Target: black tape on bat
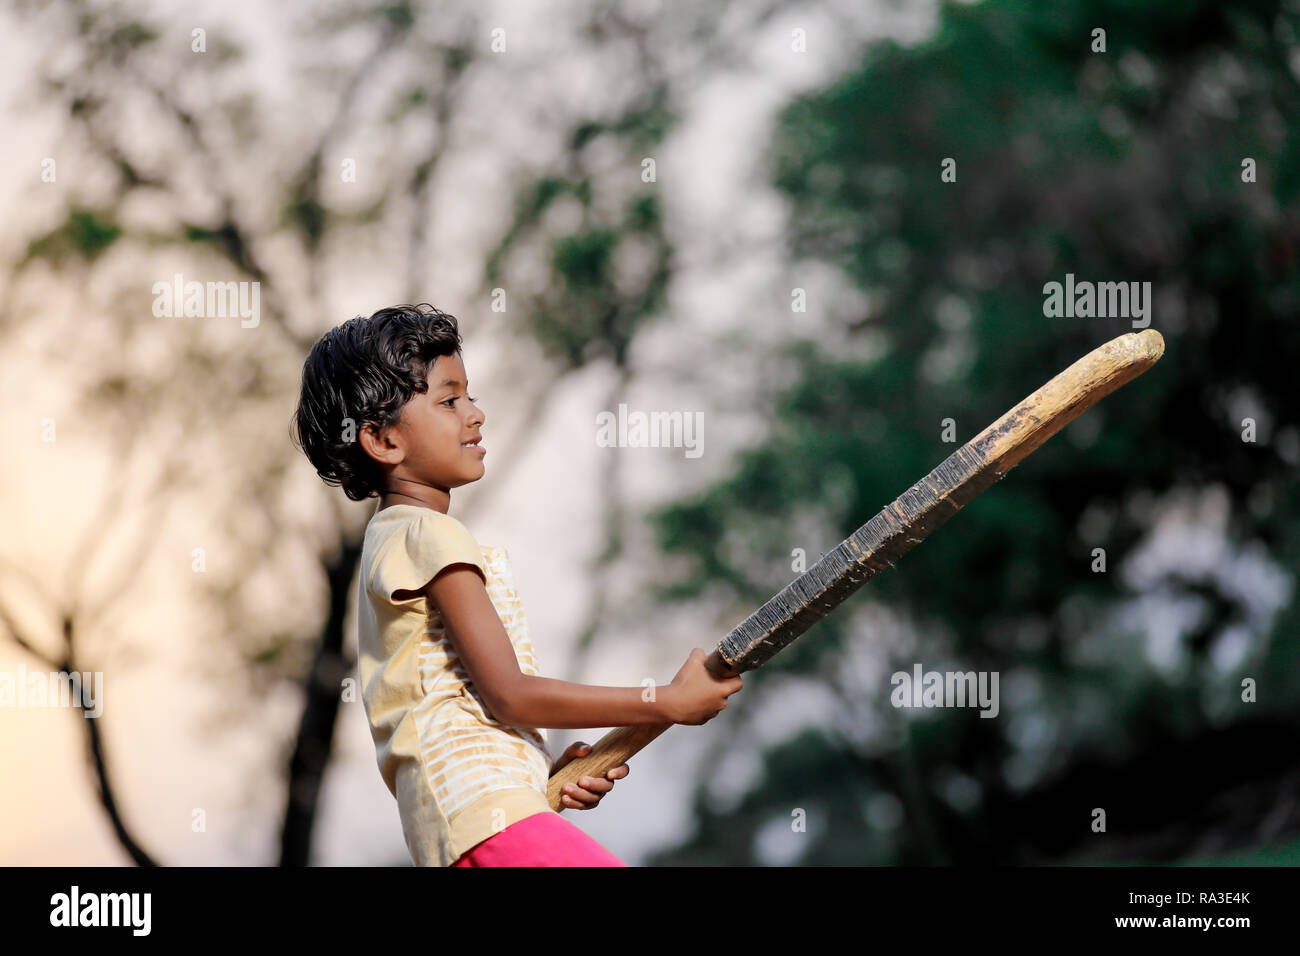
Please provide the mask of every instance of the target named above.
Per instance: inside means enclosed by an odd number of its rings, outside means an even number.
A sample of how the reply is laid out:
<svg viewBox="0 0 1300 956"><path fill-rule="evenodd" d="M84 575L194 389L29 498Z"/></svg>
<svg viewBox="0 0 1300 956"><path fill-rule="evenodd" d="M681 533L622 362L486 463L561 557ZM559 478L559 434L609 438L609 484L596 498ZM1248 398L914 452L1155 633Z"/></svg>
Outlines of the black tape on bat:
<svg viewBox="0 0 1300 956"><path fill-rule="evenodd" d="M721 654L737 673L763 664L851 595L865 582L887 568L970 501L1004 475L986 462L985 451L994 436L986 436L985 440L974 439L955 452L736 627L718 646Z"/></svg>

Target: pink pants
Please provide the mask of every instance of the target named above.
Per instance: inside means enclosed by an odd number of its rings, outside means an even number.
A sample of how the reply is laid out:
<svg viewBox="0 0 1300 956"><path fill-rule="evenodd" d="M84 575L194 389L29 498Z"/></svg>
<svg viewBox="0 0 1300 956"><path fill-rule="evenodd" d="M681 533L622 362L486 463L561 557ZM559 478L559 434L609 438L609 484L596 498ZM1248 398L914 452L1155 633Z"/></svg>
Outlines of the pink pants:
<svg viewBox="0 0 1300 956"><path fill-rule="evenodd" d="M627 865L580 829L555 812L549 811L535 814L518 821L479 843L460 857L452 866L512 866L521 867L560 866L579 867Z"/></svg>

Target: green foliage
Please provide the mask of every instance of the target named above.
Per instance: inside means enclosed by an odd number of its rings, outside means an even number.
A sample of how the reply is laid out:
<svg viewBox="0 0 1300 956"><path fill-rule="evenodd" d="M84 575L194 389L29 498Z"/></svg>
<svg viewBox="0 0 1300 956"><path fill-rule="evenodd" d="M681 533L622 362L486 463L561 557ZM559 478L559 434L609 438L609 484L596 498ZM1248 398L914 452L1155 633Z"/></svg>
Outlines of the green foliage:
<svg viewBox="0 0 1300 956"><path fill-rule="evenodd" d="M888 344L885 356L868 363L823 354L814 341L790 347L801 379L774 403L769 439L743 456L729 478L656 516L662 547L685 561L658 593L678 599L721 587L750 609L790 581L789 549L828 550L955 450L941 439L941 420L953 418L959 445L1086 351L1132 328L1127 318L1045 318L1043 284L1066 279L1153 283L1152 325L1166 337L1166 355L1156 367L1067 428L867 588L872 597L913 618L964 668L1016 673L1041 690L1028 704L1004 700L1002 720L982 720L963 710L922 722L906 749L924 783L908 788L890 758L861 762L844 743L820 747L820 758L780 787L787 749L768 752L768 774L745 799L736 841L788 806L819 803L831 821L837 856L859 862L968 862L1073 852L1014 824L1021 794L1008 768L1011 758L1037 765L1028 782L1044 790L1083 753L1139 761L1171 736L1193 739L1224 713L1244 722L1260 713L1296 714L1300 501L1295 482L1300 218L1294 199L1300 159L1292 123L1300 89L1288 67L1300 23L1295 8L1277 2L990 2L944 5L937 35L919 47L873 44L856 70L788 105L766 157L771 179L791 204L790 243L796 257L830 261L884 306L862 329ZM1221 575L1189 570L1133 585L1125 564L1151 530L1154 502L1178 489L1222 489L1230 502L1224 536L1233 551L1253 542L1290 581L1290 600L1271 622ZM1163 671L1146 655L1147 632L1115 616L1144 591L1165 604L1187 601L1200 615L1181 632L1182 667ZM789 671L835 673L850 631L827 622L747 680L746 694L761 695ZM847 805L857 790L895 791L908 810L907 835L891 842L852 824ZM835 540L793 543L779 520L801 508L820 508L839 530ZM979 782L981 810L968 819L947 809L936 780L952 772ZM1217 784L1189 765L1184 805L1167 807L1171 819L1192 818ZM1243 662L1223 674L1212 663L1232 625L1251 620ZM847 503L828 504L821 481L828 471L849 476ZM726 547L730 527L767 528L766 545ZM721 851L703 829L666 862ZM1270 441L1242 442L1240 419L1246 413L1270 424ZM1269 689L1257 705L1240 704L1238 680L1247 674ZM883 683L873 709L891 726L900 721ZM1015 736L1031 720L1046 731L1037 749ZM831 860L830 842L813 842L804 862ZM1258 164L1259 182L1242 183L1241 160L1249 155ZM1092 28L1107 29L1107 53L1090 52ZM1105 575L1088 567L1094 546L1109 553ZM940 181L946 158L956 160L957 182ZM1045 815L1077 812L1054 804Z"/></svg>
<svg viewBox="0 0 1300 956"><path fill-rule="evenodd" d="M665 307L671 251L663 230L657 196L651 193L630 195L623 203L621 215L612 222L603 222L593 211L593 183L588 177L574 182L544 175L519 192L513 225L487 263L485 274L487 286L504 283L512 254L540 245L547 251L547 280L542 291L527 296L520 314L526 315L527 329L549 355L571 369L603 355L622 365L633 339L642 325ZM554 235L543 225L546 212L561 200L576 202L582 211L579 226ZM618 256L625 249L636 266L630 271L620 266Z"/></svg>
<svg viewBox="0 0 1300 956"><path fill-rule="evenodd" d="M31 241L26 252L27 259L43 259L60 268L68 258L77 258L87 262L92 262L122 235L123 230L105 214L75 206L68 210L66 221L57 228Z"/></svg>

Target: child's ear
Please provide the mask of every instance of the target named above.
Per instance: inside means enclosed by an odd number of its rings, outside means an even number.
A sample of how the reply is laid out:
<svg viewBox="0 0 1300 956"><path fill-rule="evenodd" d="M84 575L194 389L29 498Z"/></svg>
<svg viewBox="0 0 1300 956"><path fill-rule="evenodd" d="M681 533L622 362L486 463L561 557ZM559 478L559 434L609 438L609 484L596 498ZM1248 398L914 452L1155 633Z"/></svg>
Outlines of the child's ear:
<svg viewBox="0 0 1300 956"><path fill-rule="evenodd" d="M373 423L366 422L357 436L362 448L372 459L384 464L395 465L404 460L405 452L401 444L401 436L391 427L380 428Z"/></svg>

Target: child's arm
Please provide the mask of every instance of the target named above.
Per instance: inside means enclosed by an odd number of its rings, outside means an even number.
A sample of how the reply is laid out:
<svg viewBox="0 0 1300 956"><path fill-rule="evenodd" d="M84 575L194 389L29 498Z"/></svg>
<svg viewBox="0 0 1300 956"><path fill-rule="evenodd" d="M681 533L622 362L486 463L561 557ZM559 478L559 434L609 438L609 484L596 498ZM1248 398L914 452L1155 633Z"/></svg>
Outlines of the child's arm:
<svg viewBox="0 0 1300 956"><path fill-rule="evenodd" d="M677 723L702 723L725 707L727 695L740 689L741 679L716 680L703 665L704 653L693 654L672 684L654 688L654 700L643 700L644 687L612 687L581 684L522 674L508 635L486 591L484 579L468 564L451 564L425 586L426 597L438 607L447 626L448 636L482 698L499 721L518 726L565 729Z"/></svg>

